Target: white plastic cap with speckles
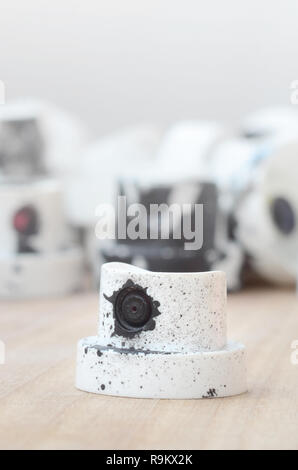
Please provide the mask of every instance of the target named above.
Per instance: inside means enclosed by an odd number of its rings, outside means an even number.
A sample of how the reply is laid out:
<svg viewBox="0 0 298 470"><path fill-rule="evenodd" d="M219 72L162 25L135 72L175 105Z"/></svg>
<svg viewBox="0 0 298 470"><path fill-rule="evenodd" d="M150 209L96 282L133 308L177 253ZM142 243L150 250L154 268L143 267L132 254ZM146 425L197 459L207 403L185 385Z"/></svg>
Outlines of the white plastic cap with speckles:
<svg viewBox="0 0 298 470"><path fill-rule="evenodd" d="M100 296L99 327L98 336L81 340L78 345L77 388L90 392L132 397L155 398L208 398L221 397L239 394L246 391L245 347L240 344L227 342L226 325L226 281L224 272L184 273L155 273L121 263L108 263L102 266Z"/></svg>

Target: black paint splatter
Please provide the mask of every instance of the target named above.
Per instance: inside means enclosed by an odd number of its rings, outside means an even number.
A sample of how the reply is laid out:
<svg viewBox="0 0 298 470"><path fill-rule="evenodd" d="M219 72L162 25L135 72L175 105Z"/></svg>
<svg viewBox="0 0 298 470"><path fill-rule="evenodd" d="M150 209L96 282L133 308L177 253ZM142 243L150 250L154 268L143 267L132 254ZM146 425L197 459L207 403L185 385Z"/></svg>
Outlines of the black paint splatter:
<svg viewBox="0 0 298 470"><path fill-rule="evenodd" d="M202 397L203 398L214 398L218 396L216 391L217 390L213 388L212 390L211 387L207 393L208 394Z"/></svg>
<svg viewBox="0 0 298 470"><path fill-rule="evenodd" d="M119 290L114 292L110 298L104 294L105 299L112 303L113 307L113 313L115 326L113 334L127 338L133 338L141 332L144 331L151 331L155 329L156 324L154 318L162 313L158 309L160 303L147 294L148 287L144 288L142 286L135 284L132 280L128 280ZM123 302L127 299L128 295L132 299L131 302L133 302L133 296L135 295L141 297L146 307L146 314L144 323L139 325L133 325L123 319L122 310Z"/></svg>

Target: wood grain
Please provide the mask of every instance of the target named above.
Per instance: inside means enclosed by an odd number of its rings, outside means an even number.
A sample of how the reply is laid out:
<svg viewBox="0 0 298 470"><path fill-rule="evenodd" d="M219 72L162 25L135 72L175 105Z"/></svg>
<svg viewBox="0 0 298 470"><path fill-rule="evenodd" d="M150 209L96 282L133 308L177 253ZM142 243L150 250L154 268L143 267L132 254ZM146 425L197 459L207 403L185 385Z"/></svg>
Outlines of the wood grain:
<svg viewBox="0 0 298 470"><path fill-rule="evenodd" d="M5 342L7 351L6 364L0 366L0 449L298 449L298 367L291 364L291 342L298 338L298 300L293 291L264 288L254 288L229 297L229 336L247 344L249 392L242 396L224 399L183 401L126 399L93 395L77 391L74 386L76 343L80 337L96 334L97 294L85 294L63 299L21 302L0 302L0 339Z"/></svg>

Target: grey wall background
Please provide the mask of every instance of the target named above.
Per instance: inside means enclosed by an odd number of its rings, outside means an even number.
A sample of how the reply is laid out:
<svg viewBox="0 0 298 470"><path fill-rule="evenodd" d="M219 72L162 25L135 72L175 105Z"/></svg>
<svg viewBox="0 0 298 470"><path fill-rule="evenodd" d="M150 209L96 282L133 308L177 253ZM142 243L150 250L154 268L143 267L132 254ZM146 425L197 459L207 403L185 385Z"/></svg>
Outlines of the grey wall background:
<svg viewBox="0 0 298 470"><path fill-rule="evenodd" d="M271 0L207 0L70 0L0 0L0 77L6 84L8 100L23 96L37 96L51 100L78 114L98 135L122 126L147 121L166 125L178 119L202 117L235 121L239 116L260 106L278 104L289 104L291 81L298 78L298 2L294 0L275 2Z"/></svg>

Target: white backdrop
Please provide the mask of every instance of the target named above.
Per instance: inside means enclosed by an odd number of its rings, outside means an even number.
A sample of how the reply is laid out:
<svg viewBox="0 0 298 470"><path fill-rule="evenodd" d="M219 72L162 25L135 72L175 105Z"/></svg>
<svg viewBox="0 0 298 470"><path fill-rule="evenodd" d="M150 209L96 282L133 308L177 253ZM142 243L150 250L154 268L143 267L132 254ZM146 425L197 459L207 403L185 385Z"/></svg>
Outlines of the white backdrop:
<svg viewBox="0 0 298 470"><path fill-rule="evenodd" d="M245 2L237 0L74 0L0 0L0 79L6 83L8 99L24 96L36 96L49 99L77 113L99 135L123 125L149 121L166 125L178 119L202 117L236 121L239 116L260 106L278 104L289 104L291 81L298 78L298 0L285 0L278 2L271 0L250 0Z"/></svg>

